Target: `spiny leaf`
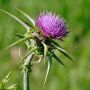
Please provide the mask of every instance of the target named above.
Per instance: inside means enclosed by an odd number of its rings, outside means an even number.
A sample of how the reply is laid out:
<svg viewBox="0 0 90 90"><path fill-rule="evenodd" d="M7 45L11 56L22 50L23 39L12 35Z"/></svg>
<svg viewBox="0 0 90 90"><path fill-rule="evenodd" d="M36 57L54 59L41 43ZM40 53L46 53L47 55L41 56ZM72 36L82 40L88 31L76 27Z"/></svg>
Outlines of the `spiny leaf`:
<svg viewBox="0 0 90 90"><path fill-rule="evenodd" d="M17 33L13 33L14 35L20 38L24 38L25 36Z"/></svg>
<svg viewBox="0 0 90 90"><path fill-rule="evenodd" d="M21 20L14 15L13 15L8 12L1 9L0 10L1 11L5 13L17 21L21 24L22 24L23 27L26 28L27 31L31 30L30 29L30 27Z"/></svg>
<svg viewBox="0 0 90 90"><path fill-rule="evenodd" d="M29 23L25 21L23 22L28 25L30 27L31 27L33 26Z"/></svg>
<svg viewBox="0 0 90 90"><path fill-rule="evenodd" d="M73 57L65 50L56 42L53 40L50 41L55 45L52 45L56 48L67 57L72 60L73 60Z"/></svg>
<svg viewBox="0 0 90 90"><path fill-rule="evenodd" d="M24 12L18 9L17 10L23 14L25 17L26 15L26 17L33 25L34 27L35 25L35 23L33 19L28 15Z"/></svg>
<svg viewBox="0 0 90 90"><path fill-rule="evenodd" d="M2 82L5 84L9 81L9 79L11 72L9 72L3 80Z"/></svg>
<svg viewBox="0 0 90 90"><path fill-rule="evenodd" d="M30 66L32 58L34 54L34 52L33 52L28 56L27 57L24 64L26 66Z"/></svg>
<svg viewBox="0 0 90 90"><path fill-rule="evenodd" d="M52 43L57 46L61 47L57 42L51 39L50 38L51 43Z"/></svg>
<svg viewBox="0 0 90 90"><path fill-rule="evenodd" d="M36 50L38 48L36 47L33 48L24 56L20 59L19 63L23 60L27 58L29 55L30 54Z"/></svg>
<svg viewBox="0 0 90 90"><path fill-rule="evenodd" d="M47 45L43 42L42 43L44 47L44 65L46 60L48 49Z"/></svg>
<svg viewBox="0 0 90 90"><path fill-rule="evenodd" d="M51 53L54 58L62 65L65 67L66 67L62 61L61 60L61 59L56 56L55 53L51 52L53 53Z"/></svg>
<svg viewBox="0 0 90 90"><path fill-rule="evenodd" d="M16 84L14 84L8 87L7 86L7 90L15 90L16 88Z"/></svg>
<svg viewBox="0 0 90 90"><path fill-rule="evenodd" d="M0 86L0 90L6 90L6 86L9 80L9 78L11 73L10 71L2 81L1 80Z"/></svg>
<svg viewBox="0 0 90 90"><path fill-rule="evenodd" d="M45 86L45 85L48 75L49 72L52 64L52 56L50 55L48 55L48 65L46 74L43 86Z"/></svg>
<svg viewBox="0 0 90 90"><path fill-rule="evenodd" d="M73 58L67 51L62 48L58 46L54 45L54 47L62 53L71 60L73 60Z"/></svg>
<svg viewBox="0 0 90 90"><path fill-rule="evenodd" d="M26 40L28 38L24 38L22 39L21 39L15 42L7 47L2 51L4 51L10 48L15 45L20 43Z"/></svg>

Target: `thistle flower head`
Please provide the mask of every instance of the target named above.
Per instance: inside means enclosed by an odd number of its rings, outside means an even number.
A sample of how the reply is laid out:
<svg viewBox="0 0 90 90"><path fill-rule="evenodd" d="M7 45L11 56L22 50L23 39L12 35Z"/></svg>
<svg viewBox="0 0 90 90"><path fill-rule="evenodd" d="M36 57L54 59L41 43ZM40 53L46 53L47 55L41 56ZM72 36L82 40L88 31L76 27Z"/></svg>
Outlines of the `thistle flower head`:
<svg viewBox="0 0 90 90"><path fill-rule="evenodd" d="M61 39L67 35L68 31L67 30L67 26L64 21L62 17L60 17L57 15L53 14L50 12L47 12L43 13L39 15L37 20L36 21L36 27L37 25L46 37L53 37L51 38L56 39L61 38Z"/></svg>

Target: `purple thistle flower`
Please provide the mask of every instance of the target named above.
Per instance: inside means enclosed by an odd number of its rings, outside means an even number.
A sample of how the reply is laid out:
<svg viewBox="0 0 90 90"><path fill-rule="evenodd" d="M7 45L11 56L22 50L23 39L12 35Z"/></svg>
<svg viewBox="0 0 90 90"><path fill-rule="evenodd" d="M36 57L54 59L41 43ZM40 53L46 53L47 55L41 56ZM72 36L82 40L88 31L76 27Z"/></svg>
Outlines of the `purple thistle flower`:
<svg viewBox="0 0 90 90"><path fill-rule="evenodd" d="M61 39L67 35L68 31L67 30L67 26L64 21L62 17L60 17L57 15L53 14L50 12L45 12L47 13L43 13L39 15L37 20L36 21L36 27L37 25L46 37L51 37L55 39Z"/></svg>

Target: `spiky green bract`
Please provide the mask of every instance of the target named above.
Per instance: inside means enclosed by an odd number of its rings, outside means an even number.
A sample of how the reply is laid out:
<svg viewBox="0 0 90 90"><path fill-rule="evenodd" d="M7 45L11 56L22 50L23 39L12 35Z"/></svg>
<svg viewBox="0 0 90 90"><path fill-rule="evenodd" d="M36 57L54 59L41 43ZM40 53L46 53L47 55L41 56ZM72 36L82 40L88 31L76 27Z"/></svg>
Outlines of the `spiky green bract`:
<svg viewBox="0 0 90 90"><path fill-rule="evenodd" d="M30 29L30 27L21 20L14 15L8 12L1 9L0 10L1 11L5 13L17 21L21 24L22 24L23 28L24 26L27 31L31 30Z"/></svg>
<svg viewBox="0 0 90 90"><path fill-rule="evenodd" d="M71 60L73 60L73 57L65 50L61 47L54 45L54 47L62 53Z"/></svg>
<svg viewBox="0 0 90 90"><path fill-rule="evenodd" d="M46 44L42 42L42 43L44 47L44 65L46 60L48 49L48 48Z"/></svg>
<svg viewBox="0 0 90 90"><path fill-rule="evenodd" d="M25 38L25 36L17 33L13 33L16 37L23 38Z"/></svg>
<svg viewBox="0 0 90 90"><path fill-rule="evenodd" d="M35 26L35 22L30 16L19 9L16 9L23 14L32 24L31 26L33 26L31 27Z"/></svg>
<svg viewBox="0 0 90 90"><path fill-rule="evenodd" d="M52 58L51 54L48 53L48 65L46 74L43 86L44 88L48 75L48 74L50 70L52 63Z"/></svg>
<svg viewBox="0 0 90 90"><path fill-rule="evenodd" d="M51 52L52 56L61 64L65 67L65 66L61 59L54 54L56 53Z"/></svg>
<svg viewBox="0 0 90 90"><path fill-rule="evenodd" d="M19 40L18 40L14 43L10 45L3 50L4 51L12 47L13 46L14 46L26 40L28 38L24 38Z"/></svg>

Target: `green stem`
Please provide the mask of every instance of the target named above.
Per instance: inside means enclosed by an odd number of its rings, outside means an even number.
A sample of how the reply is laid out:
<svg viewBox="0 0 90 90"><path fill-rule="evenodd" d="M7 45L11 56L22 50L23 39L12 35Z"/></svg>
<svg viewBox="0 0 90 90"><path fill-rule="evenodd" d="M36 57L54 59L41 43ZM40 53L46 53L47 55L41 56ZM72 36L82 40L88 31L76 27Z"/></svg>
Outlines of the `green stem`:
<svg viewBox="0 0 90 90"><path fill-rule="evenodd" d="M30 72L29 74L27 70L24 70L23 75L23 82L24 90L29 90L29 78Z"/></svg>
<svg viewBox="0 0 90 90"><path fill-rule="evenodd" d="M30 90L29 84L30 86L29 81L29 77L32 70L31 71L32 66L31 62L32 60L32 56L33 58L34 53L31 53L27 58L25 61L23 71L23 90Z"/></svg>

